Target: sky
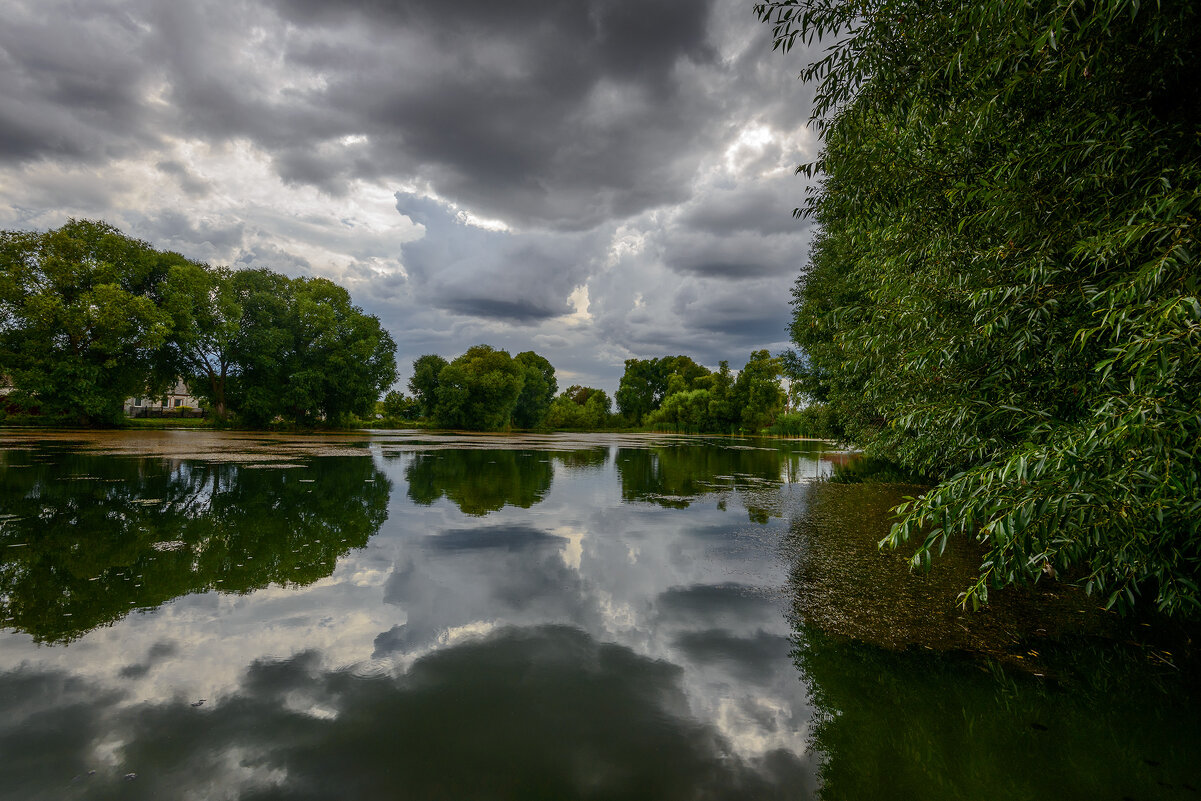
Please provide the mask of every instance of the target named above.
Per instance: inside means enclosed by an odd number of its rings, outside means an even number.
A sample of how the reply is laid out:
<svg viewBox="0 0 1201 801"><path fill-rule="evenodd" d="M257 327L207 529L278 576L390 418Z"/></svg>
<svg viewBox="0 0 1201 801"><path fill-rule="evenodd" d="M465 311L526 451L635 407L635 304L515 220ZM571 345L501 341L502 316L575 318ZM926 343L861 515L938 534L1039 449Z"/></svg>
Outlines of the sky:
<svg viewBox="0 0 1201 801"><path fill-rule="evenodd" d="M533 349L555 365L560 389L578 383L615 390L626 360L684 353L713 368L724 358L737 370L752 350L787 348L791 287L807 256L811 224L791 217L807 189L794 167L816 157L820 142L808 122L812 91L797 79L805 56L772 52L769 27L756 21L749 2L706 0L468 0L450 5L432 0L193 0L0 0L0 229L52 229L72 218L104 219L139 239L205 262L333 279L393 334L402 387L417 356L434 352L450 358L481 342L515 353Z"/></svg>

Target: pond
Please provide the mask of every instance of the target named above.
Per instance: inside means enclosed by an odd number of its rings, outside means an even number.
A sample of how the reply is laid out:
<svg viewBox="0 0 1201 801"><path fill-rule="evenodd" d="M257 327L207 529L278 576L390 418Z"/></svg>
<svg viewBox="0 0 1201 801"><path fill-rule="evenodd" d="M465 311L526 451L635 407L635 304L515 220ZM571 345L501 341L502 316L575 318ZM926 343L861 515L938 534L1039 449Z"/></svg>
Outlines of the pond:
<svg viewBox="0 0 1201 801"><path fill-rule="evenodd" d="M1002 595L984 612L964 612L955 603L978 556L966 547L947 554L930 574L910 574L904 555L876 551L892 505L919 488L824 481L848 456L816 442L622 435L462 436L393 431L316 438L174 430L140 434L3 431L0 448L0 797L18 799L111 798L864 799L1198 798L1201 791L1201 712L1195 671L1159 623L1119 621L1076 592L1048 584Z"/></svg>

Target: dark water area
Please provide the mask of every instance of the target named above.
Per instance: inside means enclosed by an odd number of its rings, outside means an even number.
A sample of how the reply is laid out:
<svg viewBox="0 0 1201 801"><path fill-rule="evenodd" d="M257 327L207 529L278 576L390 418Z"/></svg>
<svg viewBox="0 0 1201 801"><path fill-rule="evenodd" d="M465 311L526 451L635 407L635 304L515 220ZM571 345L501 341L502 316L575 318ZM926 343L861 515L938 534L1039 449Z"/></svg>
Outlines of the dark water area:
<svg viewBox="0 0 1201 801"><path fill-rule="evenodd" d="M929 574L910 574L904 555L877 551L892 505L921 488L822 481L848 457L820 443L643 436L466 437L394 432L324 438L278 437L181 431L134 435L0 433L0 799L321 799L325 798L646 799L1181 799L1201 797L1201 698L1187 633L1156 620L1121 621L1073 589L1052 583L1000 594L986 610L965 613L955 602L979 556L967 546L950 551Z"/></svg>

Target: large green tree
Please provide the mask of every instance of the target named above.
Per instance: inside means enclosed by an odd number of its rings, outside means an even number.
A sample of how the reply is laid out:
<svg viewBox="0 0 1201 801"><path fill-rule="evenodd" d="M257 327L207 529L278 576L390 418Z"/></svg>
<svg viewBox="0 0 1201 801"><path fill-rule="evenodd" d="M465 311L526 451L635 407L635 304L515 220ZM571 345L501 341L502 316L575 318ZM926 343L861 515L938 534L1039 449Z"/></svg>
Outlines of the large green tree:
<svg viewBox="0 0 1201 801"><path fill-rule="evenodd" d="M44 232L0 231L0 373L9 375L15 387L13 399L46 414L89 424L113 424L121 419L124 399L163 389L174 378L166 344L180 322L164 304L164 289L173 271L198 269L180 254L161 252L103 222L72 220L60 228Z"/></svg>
<svg viewBox="0 0 1201 801"><path fill-rule="evenodd" d="M556 429L593 429L605 428L610 424L611 400L603 390L579 385L574 385L554 399L549 408L546 419L547 426Z"/></svg>
<svg viewBox="0 0 1201 801"><path fill-rule="evenodd" d="M234 358L243 332L244 312L244 295L249 284L244 275L225 268L213 268L194 264L173 272L168 281L166 292L167 304L176 318L186 323L176 327L172 340L181 376L188 385L193 395L206 401L219 420L227 417L227 385L239 374L241 366Z"/></svg>
<svg viewBox="0 0 1201 801"><path fill-rule="evenodd" d="M742 429L749 433L757 433L770 426L783 407L784 393L780 385L781 359L771 356L767 350L758 350L751 353L746 364L737 376L732 392L734 408L738 411Z"/></svg>
<svg viewBox="0 0 1201 801"><path fill-rule="evenodd" d="M521 367L523 378L522 386L513 415L513 423L520 428L534 428L542 425L545 421L547 412L558 389L554 368L548 360L532 351L517 353L513 360Z"/></svg>
<svg viewBox="0 0 1201 801"><path fill-rule="evenodd" d="M291 282L284 276L266 269L236 271L229 276L230 289L238 304L240 312L237 336L231 341L229 359L237 366L235 378L226 389L227 398L242 423L255 427L265 426L284 412L280 404L280 393L289 375L288 360L293 348L290 310L292 303Z"/></svg>
<svg viewBox="0 0 1201 801"><path fill-rule="evenodd" d="M413 365L413 374L408 383L408 387L419 404L421 417L433 418L437 400L437 391L439 376L442 370L449 363L442 357L435 354L427 354L417 358Z"/></svg>
<svg viewBox="0 0 1201 801"><path fill-rule="evenodd" d="M668 395L700 388L699 382L704 382L710 375L710 371L687 356L679 355L659 358L626 360L624 373L615 396L619 410L632 425L639 425L645 416L658 409Z"/></svg>
<svg viewBox="0 0 1201 801"><path fill-rule="evenodd" d="M817 84L816 116L825 141L820 158L802 169L819 182L804 210L821 228L797 288L793 336L803 350L801 379L814 399L827 400L849 436L869 450L936 478L937 487L903 506L887 543L919 540L915 563L926 563L950 535L978 538L987 547L979 578L965 598L986 600L989 587L1058 575L1075 578L1110 604L1132 604L1141 592L1170 612L1197 613L1201 564L1201 358L1201 278L1197 219L1201 213L1201 84L1194 79L1201 53L1201 8L1180 0L1141 4L1130 0L955 3L782 0L756 6L785 51L799 40L823 46L803 76Z"/></svg>
<svg viewBox="0 0 1201 801"><path fill-rule="evenodd" d="M452 361L439 372L434 419L440 427L479 430L499 430L509 427L521 393L524 379L524 368L505 351L494 349L487 345L476 345Z"/></svg>
<svg viewBox="0 0 1201 801"><path fill-rule="evenodd" d="M289 311L291 349L285 361L286 381L280 388L279 402L284 415L302 423L312 423L319 415L326 423L341 424L351 415L364 416L372 412L380 394L396 380L395 343L376 317L366 314L352 303L349 292L325 278L295 279L291 282L292 302Z"/></svg>

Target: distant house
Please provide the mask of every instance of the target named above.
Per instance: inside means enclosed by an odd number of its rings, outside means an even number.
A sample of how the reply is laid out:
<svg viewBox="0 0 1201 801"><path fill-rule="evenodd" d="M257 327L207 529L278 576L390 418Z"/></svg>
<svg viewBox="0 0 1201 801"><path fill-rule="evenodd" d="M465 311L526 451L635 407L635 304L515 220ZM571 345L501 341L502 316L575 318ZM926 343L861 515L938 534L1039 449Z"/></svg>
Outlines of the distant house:
<svg viewBox="0 0 1201 801"><path fill-rule="evenodd" d="M198 410L200 403L183 381L177 381L175 385L165 394L153 397L138 397L128 398L125 403L125 414L130 417L160 416L165 413L176 413L176 410Z"/></svg>

